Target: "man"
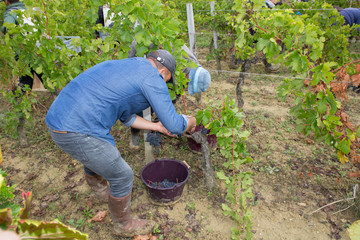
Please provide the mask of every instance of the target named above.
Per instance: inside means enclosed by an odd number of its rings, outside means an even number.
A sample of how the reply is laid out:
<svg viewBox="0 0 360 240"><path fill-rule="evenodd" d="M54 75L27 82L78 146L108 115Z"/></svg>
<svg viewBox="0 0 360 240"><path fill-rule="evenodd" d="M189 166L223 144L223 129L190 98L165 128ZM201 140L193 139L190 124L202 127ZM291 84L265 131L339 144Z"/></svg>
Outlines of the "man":
<svg viewBox="0 0 360 240"><path fill-rule="evenodd" d="M211 77L210 73L199 64L198 60L188 47L184 44L181 49L187 53L188 57L182 56L190 62L191 61L198 65L196 68L188 67L183 70L187 79L191 79L188 83L187 89L189 94L199 98L201 97L201 92L205 92L209 87L211 82ZM129 146L130 148L135 150L140 148L140 141L141 139L140 130L131 128L131 134ZM136 51L135 46L136 42L131 45L131 49L129 52L129 57L135 57ZM178 95L175 100L172 101L174 105L180 96ZM141 117L141 113L140 114Z"/></svg>
<svg viewBox="0 0 360 240"><path fill-rule="evenodd" d="M265 71L268 73L278 73L280 69L280 67L279 65L275 65L271 63L268 62L265 56L264 56L262 60L265 68ZM234 52L230 59L229 66L230 69L237 69L241 63L242 61L241 59L237 59L235 55L234 54L235 53L233 49L232 52ZM265 4L267 8L272 9L278 4L277 0L265 0ZM250 26L249 31L252 36L256 33L252 26ZM246 59L244 64L250 68L251 64L250 60L248 59ZM253 42L256 43L257 41ZM251 2L251 0L248 1Z"/></svg>
<svg viewBox="0 0 360 240"><path fill-rule="evenodd" d="M129 237L139 234L146 234L152 231L154 223L149 221L132 218L130 209L131 203L131 194L133 183L133 173L130 167L121 156L110 133L111 128L119 118L124 125L139 129L155 131L171 136L194 130L197 120L193 117L177 114L170 98L166 82L174 82L174 76L176 65L174 57L167 50L158 50L149 54L147 58L141 58L137 57L120 60L112 60L101 63L83 72L69 83L60 93L51 106L45 119L54 142L62 149L75 159L84 164L85 178L92 189L98 196L108 199L109 212L113 221L115 234L125 237ZM149 107L154 110L160 122L155 123L146 120L135 114ZM110 187L108 192L107 181Z"/></svg>
<svg viewBox="0 0 360 240"><path fill-rule="evenodd" d="M21 2L18 0L0 0L0 1L4 1L4 2L6 6L6 11L4 15L4 19L3 23L12 23L18 25L19 25L18 18L14 10L26 10L25 4ZM33 68L30 68L31 76L26 75L22 76L20 76L19 81L19 85L22 89L25 85L28 85L30 89L32 89L34 82L33 76L36 74L40 81L43 82L42 78L42 73L39 74L35 72ZM56 36L56 38L61 38L66 47L79 53L81 52L81 47L74 47L71 43L72 39L76 38L80 38L76 36L70 36L64 37L60 36ZM24 17L23 22L24 24L35 25L31 22L31 18L28 18ZM7 30L5 26L1 26L1 30L5 35L7 32ZM35 11L40 11L39 7L31 9ZM17 60L19 56L16 53L15 59ZM38 47L41 45L37 42L36 45ZM56 46L56 48L61 49L61 47Z"/></svg>
<svg viewBox="0 0 360 240"><path fill-rule="evenodd" d="M18 18L16 14L13 10L25 10L26 8L24 3L19 1L20 0L0 0L0 1L4 1L5 5L6 5L6 9L3 20L3 24L7 23L19 25ZM28 85L31 89L33 84L33 79L31 76L25 75L24 76L20 76L19 81L19 83L20 87L24 87L24 85ZM7 33L7 29L4 25L1 27L1 31L4 35L5 34ZM35 73L33 69L31 69L31 73L32 75ZM18 55L14 58L18 59Z"/></svg>
<svg viewBox="0 0 360 240"><path fill-rule="evenodd" d="M349 25L351 27L355 24L360 24L360 8L345 8L338 13L342 16L343 16L345 21L345 25ZM358 33L360 32L360 28L357 28Z"/></svg>
<svg viewBox="0 0 360 240"><path fill-rule="evenodd" d="M13 23L17 25L19 24L18 21L18 19L15 13L11 11L16 10L24 10L26 9L25 4L19 1L20 0L0 0L0 2L3 1L5 1L4 2L6 6L6 10L3 19L3 24L8 23ZM5 26L2 26L1 28L1 32L4 34L6 34L6 30L7 31Z"/></svg>
<svg viewBox="0 0 360 240"><path fill-rule="evenodd" d="M272 64L267 61L266 57L264 57L263 62L263 63L265 67L265 71L269 73L275 73L279 72L280 67L277 65ZM277 0L265 0L265 2L266 6L270 9L273 9L277 3Z"/></svg>
<svg viewBox="0 0 360 240"><path fill-rule="evenodd" d="M21 240L21 239L15 232L8 230L4 230L0 229L0 239L13 240Z"/></svg>
<svg viewBox="0 0 360 240"><path fill-rule="evenodd" d="M188 79L190 78L191 80L188 84L188 91L190 95L203 92L207 90L209 86L211 81L211 77L209 72L203 68L202 68L194 54L190 50L185 44L182 48L188 55L189 58L185 57L188 61L192 61L199 66L195 69L189 67L183 70L183 71ZM103 5L98 8L98 18L95 24L100 24L104 27L112 28L113 24L112 18L116 15L111 12L108 5ZM135 128L131 128L131 135L130 140L129 147L135 150L140 149L140 141L141 139L140 130ZM128 54L128 58L132 58L136 56L136 40L134 39L130 47L131 48ZM95 38L100 38L104 40L108 35L104 34L101 32L95 31ZM149 45L149 50L153 48L153 44ZM137 114L142 117L142 112ZM174 105L177 99L173 101ZM118 14L121 15L121 13Z"/></svg>
<svg viewBox="0 0 360 240"><path fill-rule="evenodd" d="M196 57L186 45L182 45L182 50L183 50L187 53L188 57L183 57L188 60L188 62L192 61L198 65L198 67L194 68L188 67L183 70L186 76L186 78L191 79L189 80L187 89L189 94L192 95L199 93L204 92L209 88L211 81L211 76L209 72L200 65L197 58Z"/></svg>
<svg viewBox="0 0 360 240"><path fill-rule="evenodd" d="M271 8L275 7L276 3L277 5L277 0L265 0L265 3L268 8L273 9Z"/></svg>

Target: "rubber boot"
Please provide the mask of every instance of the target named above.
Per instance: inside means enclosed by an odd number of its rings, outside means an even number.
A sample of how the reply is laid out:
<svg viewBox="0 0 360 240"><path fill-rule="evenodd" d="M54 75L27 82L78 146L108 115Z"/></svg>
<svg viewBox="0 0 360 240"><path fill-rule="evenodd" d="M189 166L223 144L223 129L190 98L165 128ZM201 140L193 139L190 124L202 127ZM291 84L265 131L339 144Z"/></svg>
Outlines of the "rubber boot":
<svg viewBox="0 0 360 240"><path fill-rule="evenodd" d="M110 215L114 225L114 234L118 236L125 237L132 237L136 235L145 235L152 232L156 222L150 220L138 219L132 217L131 206L131 193L126 196L121 198L115 198L109 194L109 199L108 204Z"/></svg>
<svg viewBox="0 0 360 240"><path fill-rule="evenodd" d="M100 175L96 175L92 176L85 173L85 177L86 181L95 194L98 199L102 202L108 202L109 188L106 180L101 177Z"/></svg>

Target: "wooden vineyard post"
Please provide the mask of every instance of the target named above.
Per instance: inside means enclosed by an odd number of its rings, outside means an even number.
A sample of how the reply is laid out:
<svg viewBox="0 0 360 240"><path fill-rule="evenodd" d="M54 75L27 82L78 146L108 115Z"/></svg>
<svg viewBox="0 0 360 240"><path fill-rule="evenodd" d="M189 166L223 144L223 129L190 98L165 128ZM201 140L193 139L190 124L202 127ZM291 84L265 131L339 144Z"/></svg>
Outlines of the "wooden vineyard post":
<svg viewBox="0 0 360 240"><path fill-rule="evenodd" d="M144 132L144 136L145 154L145 162L148 163L149 163L154 160L153 151L152 152L152 147L149 142L146 141L148 133L150 132L149 130L145 130ZM143 115L145 120L151 121L151 108L149 107L143 111Z"/></svg>
<svg viewBox="0 0 360 240"><path fill-rule="evenodd" d="M197 56L196 46L195 29L194 20L192 3L187 3L186 5L187 11L187 15L188 31L189 35L190 49L192 53L196 56Z"/></svg>
<svg viewBox="0 0 360 240"><path fill-rule="evenodd" d="M34 73L33 76L33 82L32 91L47 91L49 90L45 89L42 83L36 73Z"/></svg>
<svg viewBox="0 0 360 240"><path fill-rule="evenodd" d="M218 71L217 73L219 74L219 72L221 69L221 64L220 59L218 55L218 41L217 32L214 25L213 34L214 46L214 50L216 54L217 67ZM213 1L210 2L211 15L214 17L215 15L214 11L215 9L215 2ZM213 19L214 23L215 23L215 18L214 21Z"/></svg>
<svg viewBox="0 0 360 240"><path fill-rule="evenodd" d="M196 105L201 105L201 97L202 95L200 91L199 93L195 93L194 96L196 101Z"/></svg>

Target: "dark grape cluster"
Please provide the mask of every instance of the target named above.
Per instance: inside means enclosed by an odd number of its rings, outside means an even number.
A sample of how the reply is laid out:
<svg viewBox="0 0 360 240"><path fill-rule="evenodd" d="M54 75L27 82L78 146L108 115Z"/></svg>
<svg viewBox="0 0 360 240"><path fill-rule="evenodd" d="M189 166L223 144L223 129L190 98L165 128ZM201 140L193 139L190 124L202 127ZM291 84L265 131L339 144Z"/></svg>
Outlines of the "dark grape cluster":
<svg viewBox="0 0 360 240"><path fill-rule="evenodd" d="M151 132L147 134L147 136L146 141L150 143L150 145L157 147L160 146L161 142L161 134L158 132Z"/></svg>
<svg viewBox="0 0 360 240"><path fill-rule="evenodd" d="M158 132L151 132L147 134L147 136L146 141L150 143L150 145L154 146L154 151L157 156L159 153L159 149L161 142L161 138L162 140L161 134Z"/></svg>
<svg viewBox="0 0 360 240"><path fill-rule="evenodd" d="M174 186L175 184L175 182L170 182L169 180L165 179L161 182L155 182L151 184L151 187L156 188L170 188Z"/></svg>
<svg viewBox="0 0 360 240"><path fill-rule="evenodd" d="M202 128L201 131L203 134L207 134L211 131L205 128Z"/></svg>

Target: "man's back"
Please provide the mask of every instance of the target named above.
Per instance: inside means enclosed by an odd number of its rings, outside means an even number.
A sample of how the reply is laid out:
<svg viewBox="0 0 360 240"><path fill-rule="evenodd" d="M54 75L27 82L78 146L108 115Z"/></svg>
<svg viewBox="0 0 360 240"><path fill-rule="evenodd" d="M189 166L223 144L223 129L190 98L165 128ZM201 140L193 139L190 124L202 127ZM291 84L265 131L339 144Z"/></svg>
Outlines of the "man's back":
<svg viewBox="0 0 360 240"><path fill-rule="evenodd" d="M172 104L166 83L155 67L145 58L131 58L120 60L112 60L101 63L85 71L69 83L60 93L50 108L46 117L46 123L53 129L58 130L88 134L110 142L115 145L115 143L109 132L112 126L119 120L127 126L131 125L136 113L140 112L151 105L161 122L170 130L178 134L184 132L184 119L176 111Z"/></svg>
<svg viewBox="0 0 360 240"><path fill-rule="evenodd" d="M350 25L350 27L355 24L360 24L360 9L358 8L346 8L339 12L339 14L343 16L345 20L345 24Z"/></svg>
<svg viewBox="0 0 360 240"><path fill-rule="evenodd" d="M18 20L17 15L12 11L17 10L25 10L26 8L24 3L20 2L16 2L7 6L6 9L4 16L4 20L3 23L10 23L18 24ZM1 30L4 34L6 33L6 29L4 25L3 27L2 25Z"/></svg>

